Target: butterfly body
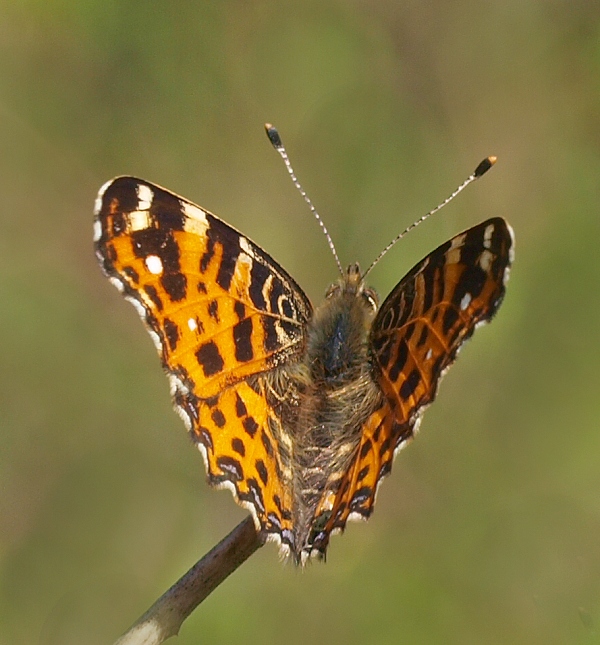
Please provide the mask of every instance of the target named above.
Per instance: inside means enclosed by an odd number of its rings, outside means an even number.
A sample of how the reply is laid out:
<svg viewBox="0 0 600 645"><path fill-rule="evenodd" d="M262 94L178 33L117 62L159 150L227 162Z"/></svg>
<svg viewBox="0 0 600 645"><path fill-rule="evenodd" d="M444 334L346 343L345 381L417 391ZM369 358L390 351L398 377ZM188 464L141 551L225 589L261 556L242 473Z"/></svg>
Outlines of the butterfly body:
<svg viewBox="0 0 600 645"><path fill-rule="evenodd" d="M297 402L292 418L287 420L293 451L291 489L293 493L293 524L295 528L295 543L301 546L301 550L308 551L312 549L315 518L326 511L317 509L324 497L334 496L345 471L356 454L364 423L381 403L382 393L375 380L369 353L369 332L377 304L373 290L365 290L357 265L351 265L342 279L331 287L324 302L317 308L307 326L305 351L297 369L289 370L295 396L288 398Z"/></svg>
<svg viewBox="0 0 600 645"><path fill-rule="evenodd" d="M276 541L300 563L311 553L325 555L331 533L344 528L348 519L370 517L379 483L390 471L394 454L415 434L425 407L434 399L440 379L476 326L491 319L502 300L512 256L512 232L503 219L492 218L452 238L414 266L378 308L376 293L365 286L358 265L351 265L316 309L293 279L259 246L206 210L154 184L131 177L120 177L104 185L97 198L94 234L96 252L103 271L139 312L153 338L170 383L175 406L204 458L210 484L231 489L237 502L252 512L258 532Z"/></svg>

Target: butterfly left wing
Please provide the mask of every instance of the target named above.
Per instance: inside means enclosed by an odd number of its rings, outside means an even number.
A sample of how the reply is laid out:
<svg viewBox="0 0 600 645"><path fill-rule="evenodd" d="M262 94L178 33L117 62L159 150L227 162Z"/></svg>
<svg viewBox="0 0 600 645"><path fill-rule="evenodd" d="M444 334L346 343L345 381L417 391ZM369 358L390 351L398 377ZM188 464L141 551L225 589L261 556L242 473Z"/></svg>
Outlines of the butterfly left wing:
<svg viewBox="0 0 600 645"><path fill-rule="evenodd" d="M154 341L168 377L176 408L205 458L209 483L230 488L236 500L251 511L259 530L293 548L290 513L289 458L281 417L284 381L280 373L285 365L298 359L304 349L306 323L312 314L312 306L296 282L262 249L213 214L160 187L133 177L120 177L104 185L96 202L95 247L103 271L138 311Z"/></svg>
<svg viewBox="0 0 600 645"><path fill-rule="evenodd" d="M454 361L461 346L473 333L477 326L491 320L502 301L513 255L513 235L509 226L502 218L493 218L461 233L439 247L413 268L392 291L377 313L370 332L370 345L373 374L384 395L381 405L364 424L360 443L353 462L337 486L337 495L324 500L316 515L313 549L324 553L332 530L343 528L351 515L366 518L371 514L378 485L383 477L390 472L394 454L416 431L425 408L435 397L440 379Z"/></svg>

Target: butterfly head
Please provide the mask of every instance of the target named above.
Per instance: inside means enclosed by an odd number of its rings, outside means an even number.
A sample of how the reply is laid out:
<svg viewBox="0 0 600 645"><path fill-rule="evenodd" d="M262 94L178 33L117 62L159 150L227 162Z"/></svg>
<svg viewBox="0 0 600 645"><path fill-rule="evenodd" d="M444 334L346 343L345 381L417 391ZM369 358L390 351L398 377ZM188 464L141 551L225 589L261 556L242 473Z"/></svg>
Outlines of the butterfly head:
<svg viewBox="0 0 600 645"><path fill-rule="evenodd" d="M330 286L326 293L326 298L329 300L342 297L353 297L361 299L368 310L374 314L378 308L379 298L375 290L365 286L364 280L358 263L354 263L349 265L344 275L337 281Z"/></svg>

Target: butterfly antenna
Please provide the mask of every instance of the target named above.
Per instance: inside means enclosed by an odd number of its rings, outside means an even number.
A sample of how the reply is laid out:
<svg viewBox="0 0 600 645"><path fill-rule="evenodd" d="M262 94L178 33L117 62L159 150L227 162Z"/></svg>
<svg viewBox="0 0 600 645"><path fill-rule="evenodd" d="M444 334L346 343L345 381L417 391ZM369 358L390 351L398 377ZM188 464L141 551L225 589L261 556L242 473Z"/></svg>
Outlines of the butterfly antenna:
<svg viewBox="0 0 600 645"><path fill-rule="evenodd" d="M439 211L451 201L472 182L478 179L488 171L495 163L497 159L495 156L489 156L482 161L477 167L474 172L441 203L409 226L392 240L381 252L368 268L362 277L365 278L391 248L404 236L432 215Z"/></svg>
<svg viewBox="0 0 600 645"><path fill-rule="evenodd" d="M299 182L291 165L288 155L277 130L273 125L267 123L265 126L266 133L272 145L282 158L289 174L294 184L309 207L320 226L326 238L332 253L334 257L341 275L343 276L344 272L336 250L332 239L323 221L309 198Z"/></svg>

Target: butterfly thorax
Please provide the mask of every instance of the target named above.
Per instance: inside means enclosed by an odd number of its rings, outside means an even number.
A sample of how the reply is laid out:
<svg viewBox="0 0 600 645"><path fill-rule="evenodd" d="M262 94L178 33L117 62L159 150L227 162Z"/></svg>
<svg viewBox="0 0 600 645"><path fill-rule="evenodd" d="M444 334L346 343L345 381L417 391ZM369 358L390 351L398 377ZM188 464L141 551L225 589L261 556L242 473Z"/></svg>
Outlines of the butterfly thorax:
<svg viewBox="0 0 600 645"><path fill-rule="evenodd" d="M308 328L306 349L302 366L302 378L298 379L299 402L298 413L291 435L294 447L293 463L294 519L297 546L305 548L310 545L315 513L320 516L335 492L336 486L358 448L363 423L380 403L381 393L375 382L369 358L369 331L377 306L377 297L372 290L364 288L358 265L351 265L343 278L329 289L325 300L315 311Z"/></svg>
<svg viewBox="0 0 600 645"><path fill-rule="evenodd" d="M319 385L319 389L335 390L354 381L364 366L367 353L368 334L377 306L377 298L373 290L365 289L360 274L359 266L355 264L349 267L346 275L328 289L326 299L315 311L308 330L308 340L306 354L306 363L313 381Z"/></svg>

